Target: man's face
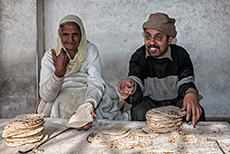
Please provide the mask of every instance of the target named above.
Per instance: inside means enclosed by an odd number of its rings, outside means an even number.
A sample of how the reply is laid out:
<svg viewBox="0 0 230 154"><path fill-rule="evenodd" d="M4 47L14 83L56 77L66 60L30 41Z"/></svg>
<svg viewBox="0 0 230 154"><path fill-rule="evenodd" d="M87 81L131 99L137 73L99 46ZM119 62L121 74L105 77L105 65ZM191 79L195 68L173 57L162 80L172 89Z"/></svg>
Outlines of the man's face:
<svg viewBox="0 0 230 154"><path fill-rule="evenodd" d="M68 23L63 26L59 32L63 46L68 50L66 51L70 50L74 50L75 51L79 45L81 40L81 35L80 26L79 28L78 24L74 23L70 22L72 23Z"/></svg>
<svg viewBox="0 0 230 154"><path fill-rule="evenodd" d="M167 35L157 30L151 29L145 29L144 35L145 39L145 46L149 54L154 57L162 57L168 49L168 45L172 42L173 38L174 37L167 37Z"/></svg>

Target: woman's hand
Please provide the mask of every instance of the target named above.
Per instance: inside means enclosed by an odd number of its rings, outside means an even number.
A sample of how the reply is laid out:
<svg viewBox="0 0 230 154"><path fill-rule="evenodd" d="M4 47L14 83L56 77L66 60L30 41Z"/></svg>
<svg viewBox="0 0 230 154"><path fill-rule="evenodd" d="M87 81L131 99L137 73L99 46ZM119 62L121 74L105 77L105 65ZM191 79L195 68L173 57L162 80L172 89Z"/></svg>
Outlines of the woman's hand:
<svg viewBox="0 0 230 154"><path fill-rule="evenodd" d="M82 127L78 128L75 129L82 130L87 130L92 127L92 122L89 123ZM92 111L92 113L91 113L93 117L97 118L97 116L95 112L96 111Z"/></svg>
<svg viewBox="0 0 230 154"><path fill-rule="evenodd" d="M95 112L95 109L92 103L88 102L85 103L79 106L75 113L71 117L69 121L69 123L75 122L78 121L88 121L88 123L83 126L79 127L75 126L74 128L78 129L79 130L86 130L90 128L92 126L93 118L97 118L97 116Z"/></svg>
<svg viewBox="0 0 230 154"><path fill-rule="evenodd" d="M51 50L52 54L55 67L55 72L54 74L59 77L63 77L66 71L67 67L68 64L70 60L65 51L63 50L65 49L61 49L61 52L57 57L55 52L52 48Z"/></svg>

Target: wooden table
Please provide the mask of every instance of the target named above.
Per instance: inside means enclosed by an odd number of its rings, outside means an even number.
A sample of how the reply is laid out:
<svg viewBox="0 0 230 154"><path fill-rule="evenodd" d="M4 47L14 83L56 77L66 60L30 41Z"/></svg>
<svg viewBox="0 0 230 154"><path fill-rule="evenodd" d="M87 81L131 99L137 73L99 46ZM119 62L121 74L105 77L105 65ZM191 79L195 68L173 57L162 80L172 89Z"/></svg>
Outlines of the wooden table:
<svg viewBox="0 0 230 154"><path fill-rule="evenodd" d="M197 142L195 145L185 146L177 146L170 143L168 141L170 137L171 133L161 134L152 141L154 141L153 146L142 149L118 150L111 149L106 146L97 146L86 143L86 136L92 132L101 130L105 125L110 124L121 124L126 125L130 127L146 127L144 122L117 121L98 120L93 123L93 127L86 131L79 131L75 129L70 130L54 138L43 145L38 149L44 149L44 154L119 154L123 154L151 153L158 152L159 154L165 152L190 153L199 154L220 154L222 153L215 141L207 141L207 138L217 140L223 150L226 154L230 153L230 127L229 123L225 122L199 122L195 128L190 124L183 123L183 128L193 133L193 135L197 137ZM45 128L44 133L47 133L52 136L65 129L66 127L67 120L63 119L45 118ZM4 142L4 138L0 137L0 154L14 154L18 153L18 150L27 150L35 145L29 145L21 147L11 147L7 146ZM2 131L7 124L10 119L0 119L0 131ZM192 130L196 128L196 131Z"/></svg>

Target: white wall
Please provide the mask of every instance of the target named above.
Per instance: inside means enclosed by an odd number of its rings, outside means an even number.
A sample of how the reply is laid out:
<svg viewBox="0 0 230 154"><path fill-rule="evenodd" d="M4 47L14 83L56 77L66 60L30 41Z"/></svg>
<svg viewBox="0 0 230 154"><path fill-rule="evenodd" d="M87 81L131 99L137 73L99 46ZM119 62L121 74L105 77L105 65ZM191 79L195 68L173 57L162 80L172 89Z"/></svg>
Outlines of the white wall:
<svg viewBox="0 0 230 154"><path fill-rule="evenodd" d="M127 76L128 62L132 53L143 44L142 30L141 27L144 21L146 21L150 13L159 12L167 13L171 17L176 18L176 25L178 33L175 43L185 48L190 54L194 64L197 86L200 92L205 97L201 102L205 109L207 116L230 117L230 97L229 93L230 89L230 72L229 68L230 62L229 46L230 30L230 4L229 0L171 0L173 1L162 0L71 0L65 1L59 0L44 0L44 6L45 50L56 45L57 39L57 29L59 20L64 16L68 14L75 14L82 18L86 31L88 39L99 47L103 69L104 77L107 82L115 87L119 80ZM41 39L43 33L39 33L37 38L37 26L37 22L36 17L40 17L36 13L37 6L42 0L35 1L33 0L0 0L0 20L1 24L0 31L0 69L1 73L0 80L1 89L0 94L0 117L11 117L19 113L32 112L35 105L37 97L37 68L36 64L37 50L37 39Z"/></svg>

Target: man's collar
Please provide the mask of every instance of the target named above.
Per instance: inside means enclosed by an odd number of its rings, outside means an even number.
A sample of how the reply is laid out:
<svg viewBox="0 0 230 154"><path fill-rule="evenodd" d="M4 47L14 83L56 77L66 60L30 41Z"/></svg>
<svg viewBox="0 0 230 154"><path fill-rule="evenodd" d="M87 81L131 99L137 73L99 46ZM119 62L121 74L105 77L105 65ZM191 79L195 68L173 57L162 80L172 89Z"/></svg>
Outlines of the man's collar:
<svg viewBox="0 0 230 154"><path fill-rule="evenodd" d="M161 57L153 57L156 59L168 58L173 61L172 57L171 56L171 48L172 47L168 46L168 49L165 54ZM148 52L146 48L146 54L145 58L147 59L148 56L151 56Z"/></svg>

